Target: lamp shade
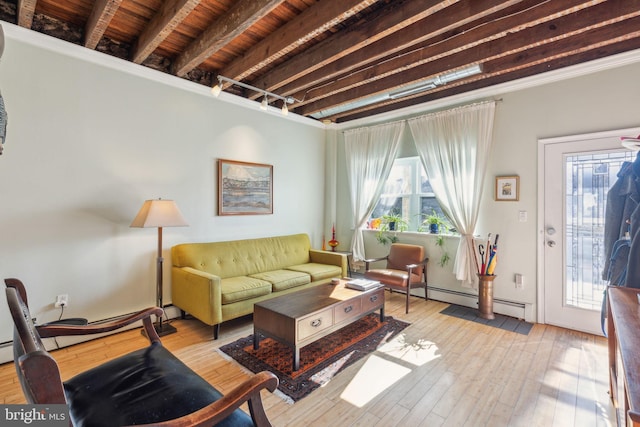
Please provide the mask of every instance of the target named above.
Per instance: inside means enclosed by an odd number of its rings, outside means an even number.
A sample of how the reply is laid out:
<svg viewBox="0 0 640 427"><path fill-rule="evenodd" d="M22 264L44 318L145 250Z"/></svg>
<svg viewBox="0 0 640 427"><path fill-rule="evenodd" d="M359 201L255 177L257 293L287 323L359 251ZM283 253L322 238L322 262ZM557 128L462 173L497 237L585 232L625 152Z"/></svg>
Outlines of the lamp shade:
<svg viewBox="0 0 640 427"><path fill-rule="evenodd" d="M174 201L172 200L155 199L153 200L146 200L131 224L130 227L142 228L171 227L187 226L188 224Z"/></svg>

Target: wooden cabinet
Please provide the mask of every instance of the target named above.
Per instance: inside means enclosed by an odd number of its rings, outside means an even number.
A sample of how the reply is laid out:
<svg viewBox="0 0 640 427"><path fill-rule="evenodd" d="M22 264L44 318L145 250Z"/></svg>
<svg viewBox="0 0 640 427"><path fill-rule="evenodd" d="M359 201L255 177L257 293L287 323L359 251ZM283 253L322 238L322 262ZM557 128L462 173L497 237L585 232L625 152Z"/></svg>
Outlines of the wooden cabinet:
<svg viewBox="0 0 640 427"><path fill-rule="evenodd" d="M640 305L639 301L640 289L617 287L610 287L607 292L608 320L607 328L608 334L610 394L617 414L619 426L640 426Z"/></svg>

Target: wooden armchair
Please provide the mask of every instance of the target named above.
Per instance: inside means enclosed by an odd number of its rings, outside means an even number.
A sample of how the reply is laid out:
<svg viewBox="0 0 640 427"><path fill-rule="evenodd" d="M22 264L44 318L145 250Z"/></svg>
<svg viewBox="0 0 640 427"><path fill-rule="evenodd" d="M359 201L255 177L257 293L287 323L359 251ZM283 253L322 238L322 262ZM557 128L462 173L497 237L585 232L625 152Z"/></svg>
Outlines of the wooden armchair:
<svg viewBox="0 0 640 427"><path fill-rule="evenodd" d="M172 426L271 426L263 408L260 391L265 388L273 392L278 384L277 376L266 371L257 374L224 396L217 390L163 347L151 321L151 315L162 315L161 308L150 308L116 321L95 325L80 326L58 324L35 326L29 312L25 287L19 279L5 279L7 300L15 326L13 344L16 369L27 402L37 404L68 404L71 426L112 426L137 425ZM141 320L151 345L88 370L63 382L56 362L44 347L41 338L68 335L85 335L112 331ZM239 408L244 402L248 403L250 415Z"/></svg>
<svg viewBox="0 0 640 427"><path fill-rule="evenodd" d="M384 257L365 260L365 278L378 281L391 290L398 290L406 293L406 313L409 313L409 302L410 290L415 287L420 287L424 286L425 294L425 299L427 299L427 267L428 259L425 255L425 251L422 246L397 243L392 243L389 254ZM385 269L370 269L370 263L384 260L388 261Z"/></svg>

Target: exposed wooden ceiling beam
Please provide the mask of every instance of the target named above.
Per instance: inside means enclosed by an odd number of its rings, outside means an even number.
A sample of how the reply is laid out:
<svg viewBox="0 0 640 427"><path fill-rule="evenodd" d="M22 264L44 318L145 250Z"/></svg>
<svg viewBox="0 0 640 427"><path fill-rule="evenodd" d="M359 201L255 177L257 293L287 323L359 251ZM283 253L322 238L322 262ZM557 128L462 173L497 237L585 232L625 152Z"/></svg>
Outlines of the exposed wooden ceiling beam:
<svg viewBox="0 0 640 427"><path fill-rule="evenodd" d="M495 14L485 14L479 9L476 16L480 19L472 20L470 14L464 10L457 14L448 9L442 12L443 18L436 21L443 27L433 29L431 33L426 33L424 29L428 22L419 21L406 29L376 42L367 49L363 49L313 72L281 88L280 92L298 99L305 99L302 105L318 98L329 96L336 91L348 89L350 84L363 84L373 78L380 78L385 76L376 73L383 72L375 67L382 67L386 69L385 73L393 72L421 61L434 60L446 55L478 45L537 24L569 14L594 5L594 0L568 0L571 4L555 2L541 3L537 0L526 0L501 11L500 15L507 16L496 21ZM454 32L449 31L447 15L461 23ZM397 49L411 43L412 39L416 41L416 45ZM475 9L481 4L472 0Z"/></svg>
<svg viewBox="0 0 640 427"><path fill-rule="evenodd" d="M269 36L258 43L244 54L220 71L222 75L237 80L241 80L286 54L292 51L332 27L373 4L377 0L322 0L304 11L294 19L290 21Z"/></svg>
<svg viewBox="0 0 640 427"><path fill-rule="evenodd" d="M192 43L186 49L176 60L173 65L172 70L177 76L183 76L203 62L209 57L226 45L233 39L261 19L285 0L238 0L229 11L209 27Z"/></svg>
<svg viewBox="0 0 640 427"><path fill-rule="evenodd" d="M582 63L640 48L640 36L592 49L586 49L571 55L564 56L548 61L536 61L535 65L527 67L510 68L514 71L507 73L497 73L485 78L447 87L440 91L412 97L403 98L394 102L366 106L358 109L340 113L324 118L329 121L344 122L362 118L432 101L446 97L458 95L463 93L528 77L559 69L578 63ZM520 63L519 54L515 54L509 58L503 59L514 63Z"/></svg>
<svg viewBox="0 0 640 427"><path fill-rule="evenodd" d="M97 0L94 4L85 28L85 41L84 46L91 49L95 49L107 28L113 17L122 3L122 0Z"/></svg>
<svg viewBox="0 0 640 427"><path fill-rule="evenodd" d="M154 17L145 28L143 32L139 37L134 47L132 54L132 61L139 64L143 62L160 44L193 10L200 2L200 0L167 0L162 5Z"/></svg>
<svg viewBox="0 0 640 427"><path fill-rule="evenodd" d="M446 7L450 2L444 2L436 0L426 0L422 1L409 1L392 3L384 10L380 11L377 17L368 22L366 26L358 26L352 29L337 33L284 63L264 76L254 81L252 85L273 91L301 77L305 74L343 57L359 49L363 49L374 42L395 32L402 30L410 25L427 17Z"/></svg>
<svg viewBox="0 0 640 427"><path fill-rule="evenodd" d="M433 60L422 61L416 66L403 68L402 79L393 74L384 73L383 70L373 70L372 75L379 73L387 77L372 79L363 84L333 95L330 100L325 98L294 109L299 114L312 114L338 105L350 103L360 99L388 92L408 84L419 82L450 70L456 69L476 63L485 62L517 53L524 57L534 48L553 43L553 51L558 51L565 56L573 53L564 51L564 45L555 43L559 40L569 39L593 46L609 37L615 39L629 32L629 28L637 28L640 12L636 6L628 4L628 0L611 0L595 7L555 20L552 25L542 23L534 27L515 33L510 33L506 36L463 51ZM617 7L610 7L615 3Z"/></svg>
<svg viewBox="0 0 640 427"><path fill-rule="evenodd" d="M19 26L24 27L30 29L32 25L33 21L33 17L35 10L37 0L18 0L17 9L17 22Z"/></svg>

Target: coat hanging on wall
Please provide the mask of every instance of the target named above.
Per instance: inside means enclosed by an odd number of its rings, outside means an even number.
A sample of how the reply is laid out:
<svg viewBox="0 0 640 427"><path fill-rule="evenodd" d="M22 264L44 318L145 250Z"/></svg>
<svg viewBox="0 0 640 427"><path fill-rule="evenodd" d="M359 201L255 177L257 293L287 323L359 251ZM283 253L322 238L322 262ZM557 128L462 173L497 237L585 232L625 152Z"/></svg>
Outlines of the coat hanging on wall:
<svg viewBox="0 0 640 427"><path fill-rule="evenodd" d="M640 254L640 151L634 162L624 162L618 174L618 178L608 192L605 219L605 235L604 239L605 253L605 265L603 271L603 279L607 280L613 285L640 288L640 264L637 258ZM623 137L622 142L625 147L636 150L640 149L640 138L629 138Z"/></svg>

